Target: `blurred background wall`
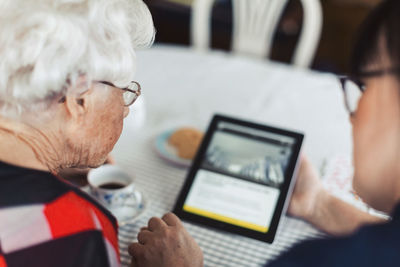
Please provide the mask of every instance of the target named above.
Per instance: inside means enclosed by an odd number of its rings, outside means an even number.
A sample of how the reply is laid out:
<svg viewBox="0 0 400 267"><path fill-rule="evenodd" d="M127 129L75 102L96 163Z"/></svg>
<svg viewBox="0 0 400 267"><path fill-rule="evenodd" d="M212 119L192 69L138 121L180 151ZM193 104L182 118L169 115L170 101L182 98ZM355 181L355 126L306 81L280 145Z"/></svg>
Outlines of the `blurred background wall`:
<svg viewBox="0 0 400 267"><path fill-rule="evenodd" d="M317 70L328 71L338 73L346 73L348 70L348 63L352 45L357 32L358 27L370 10L382 0L321 0L323 11L323 27L321 39L312 68ZM193 0L144 0L147 4L152 12L157 32L156 39L156 43L166 43L184 45L190 45L190 19L191 11L190 6ZM280 22L274 38L274 45L272 49L271 59L283 62L289 62L301 28L302 14L301 3L297 0L290 0ZM232 8L230 0L216 0L213 10L212 21L212 47L216 49L230 50L232 24Z"/></svg>

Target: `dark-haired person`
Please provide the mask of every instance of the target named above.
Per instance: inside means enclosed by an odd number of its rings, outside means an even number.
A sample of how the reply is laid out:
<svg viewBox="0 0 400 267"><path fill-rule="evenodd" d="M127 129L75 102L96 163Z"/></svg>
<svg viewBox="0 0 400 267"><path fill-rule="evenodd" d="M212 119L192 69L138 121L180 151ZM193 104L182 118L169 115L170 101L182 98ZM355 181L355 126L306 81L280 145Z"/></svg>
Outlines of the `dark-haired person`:
<svg viewBox="0 0 400 267"><path fill-rule="evenodd" d="M400 200L400 0L388 0L382 2L370 15L364 24L354 51L351 78L341 78L351 122L353 127L354 157L354 187L363 200L375 208L393 215L390 221L381 221L332 196L322 188L318 175L307 159L303 157L297 184L289 209L290 214L303 218L325 231L340 237L309 241L297 245L270 264L272 266L400 266L400 206L397 206ZM150 220L148 226L141 231L138 236L139 243L132 244L129 251L133 256L132 266L172 266L201 266L202 262L198 247L189 236L176 216L169 214L160 219L154 218ZM358 94L359 98L353 98Z"/></svg>
<svg viewBox="0 0 400 267"><path fill-rule="evenodd" d="M391 220L385 221L377 219L332 196L321 187L318 175L307 160L303 160L302 169L289 210L291 214L301 217L327 232L341 237L306 242L295 247L275 261L271 266L400 266L400 103L400 0L388 0L382 2L368 17L363 24L352 55L350 77L341 77L340 81L345 94L345 103L350 115L353 131L353 152L354 174L353 187L362 199L372 207L392 215Z"/></svg>

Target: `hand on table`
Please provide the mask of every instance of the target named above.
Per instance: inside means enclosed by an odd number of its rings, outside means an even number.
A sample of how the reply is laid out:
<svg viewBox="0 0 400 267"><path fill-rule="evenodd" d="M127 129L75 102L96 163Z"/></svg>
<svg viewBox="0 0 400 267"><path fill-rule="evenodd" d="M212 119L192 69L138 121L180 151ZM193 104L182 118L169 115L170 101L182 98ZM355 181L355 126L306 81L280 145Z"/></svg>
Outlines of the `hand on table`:
<svg viewBox="0 0 400 267"><path fill-rule="evenodd" d="M312 217L314 212L316 208L316 204L320 201L320 197L324 194L328 194L323 187L318 173L307 157L303 155L300 160L300 167L295 188L293 192L290 204L287 212L291 215L302 218L308 220Z"/></svg>
<svg viewBox="0 0 400 267"><path fill-rule="evenodd" d="M129 246L129 252L132 256L132 262L131 267L203 267L203 255L201 250L195 241L186 230L178 217L172 213L166 213L161 219L154 217L149 220L147 227L142 228L138 235L138 243L134 243Z"/></svg>

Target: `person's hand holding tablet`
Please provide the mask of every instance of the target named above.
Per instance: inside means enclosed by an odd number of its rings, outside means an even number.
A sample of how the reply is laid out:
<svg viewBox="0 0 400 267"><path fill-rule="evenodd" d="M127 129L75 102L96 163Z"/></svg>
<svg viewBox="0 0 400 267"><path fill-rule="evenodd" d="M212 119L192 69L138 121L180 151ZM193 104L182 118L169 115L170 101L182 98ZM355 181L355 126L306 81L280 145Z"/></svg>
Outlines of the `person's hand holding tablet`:
<svg viewBox="0 0 400 267"><path fill-rule="evenodd" d="M383 222L383 219L369 214L353 206L334 196L323 187L319 174L308 158L302 154L300 161L300 166L294 191L293 191L288 211L290 215L301 218L317 227L319 229L333 235L338 236L349 234L360 228L360 226L370 223Z"/></svg>
<svg viewBox="0 0 400 267"><path fill-rule="evenodd" d="M323 187L319 175L317 171L311 163L305 154L300 156L300 165L296 183L294 190L291 197L290 204L288 208L288 213L293 216L305 219L307 220L312 217L319 202L327 193Z"/></svg>

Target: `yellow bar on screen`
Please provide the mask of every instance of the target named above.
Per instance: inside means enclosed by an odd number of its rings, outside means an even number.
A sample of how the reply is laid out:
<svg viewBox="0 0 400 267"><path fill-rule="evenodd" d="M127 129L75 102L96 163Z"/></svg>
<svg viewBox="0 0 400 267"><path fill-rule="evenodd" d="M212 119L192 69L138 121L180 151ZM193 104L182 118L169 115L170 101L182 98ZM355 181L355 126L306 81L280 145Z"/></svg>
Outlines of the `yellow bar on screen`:
<svg viewBox="0 0 400 267"><path fill-rule="evenodd" d="M220 221L234 225L249 229L265 233L268 231L268 227L262 226L244 221L217 214L215 213L200 209L191 206L185 205L184 204L183 209L184 211L195 214L205 217Z"/></svg>

